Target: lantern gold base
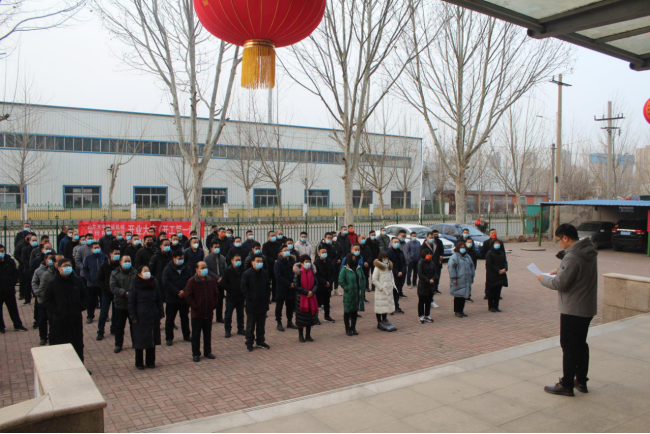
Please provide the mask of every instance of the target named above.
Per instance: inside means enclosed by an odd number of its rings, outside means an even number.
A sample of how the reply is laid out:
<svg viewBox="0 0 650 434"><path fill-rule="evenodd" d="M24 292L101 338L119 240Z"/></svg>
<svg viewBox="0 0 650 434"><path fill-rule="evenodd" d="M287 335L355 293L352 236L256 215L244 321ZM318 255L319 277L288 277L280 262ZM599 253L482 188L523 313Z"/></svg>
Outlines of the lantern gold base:
<svg viewBox="0 0 650 434"><path fill-rule="evenodd" d="M242 65L242 75L241 84L243 88L252 89L270 89L275 87L275 62L276 58L274 46L270 40L262 40L257 39L247 41L244 46Z"/></svg>

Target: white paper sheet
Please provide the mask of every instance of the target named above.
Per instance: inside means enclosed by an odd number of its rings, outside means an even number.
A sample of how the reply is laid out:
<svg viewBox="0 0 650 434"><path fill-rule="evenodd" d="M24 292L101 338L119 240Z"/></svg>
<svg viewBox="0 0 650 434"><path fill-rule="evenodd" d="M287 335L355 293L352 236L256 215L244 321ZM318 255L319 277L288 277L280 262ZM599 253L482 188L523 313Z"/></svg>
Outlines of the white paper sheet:
<svg viewBox="0 0 650 434"><path fill-rule="evenodd" d="M541 275L548 276L552 278L556 277L555 276L548 273L544 273L533 263L532 263L526 268L530 271L537 276L537 275Z"/></svg>

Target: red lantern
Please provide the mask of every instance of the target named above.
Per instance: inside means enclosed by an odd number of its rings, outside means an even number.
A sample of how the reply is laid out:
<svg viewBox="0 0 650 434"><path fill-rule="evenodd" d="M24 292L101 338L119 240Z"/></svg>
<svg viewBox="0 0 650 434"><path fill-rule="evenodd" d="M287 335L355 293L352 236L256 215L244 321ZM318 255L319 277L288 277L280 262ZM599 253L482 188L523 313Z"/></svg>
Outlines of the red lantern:
<svg viewBox="0 0 650 434"><path fill-rule="evenodd" d="M311 34L319 26L324 14L326 0L194 0L194 7L201 23L211 34L227 42L244 47L242 66L242 88L273 88L275 84L275 49L297 43Z"/></svg>
<svg viewBox="0 0 650 434"><path fill-rule="evenodd" d="M650 99L645 103L643 111L645 120L649 123L650 123Z"/></svg>

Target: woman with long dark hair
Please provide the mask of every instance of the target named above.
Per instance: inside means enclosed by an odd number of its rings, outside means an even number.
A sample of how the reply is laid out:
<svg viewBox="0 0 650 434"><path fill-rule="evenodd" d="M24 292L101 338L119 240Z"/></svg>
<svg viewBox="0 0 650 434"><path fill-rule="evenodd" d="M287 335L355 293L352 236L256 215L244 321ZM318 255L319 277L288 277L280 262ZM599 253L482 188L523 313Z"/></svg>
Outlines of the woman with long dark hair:
<svg viewBox="0 0 650 434"><path fill-rule="evenodd" d="M128 304L129 316L132 322L132 338L135 351L135 367L141 370L145 368L155 368L155 346L161 344L160 322L164 315L161 293L157 282L146 265L142 265L137 269L138 273L131 286L128 298Z"/></svg>

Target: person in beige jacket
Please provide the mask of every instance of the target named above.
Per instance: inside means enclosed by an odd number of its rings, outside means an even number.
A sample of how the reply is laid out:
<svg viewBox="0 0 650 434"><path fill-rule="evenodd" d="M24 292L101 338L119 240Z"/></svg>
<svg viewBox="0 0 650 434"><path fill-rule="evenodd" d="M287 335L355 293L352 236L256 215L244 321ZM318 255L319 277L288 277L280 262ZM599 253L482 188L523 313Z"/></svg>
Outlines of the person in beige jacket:
<svg viewBox="0 0 650 434"><path fill-rule="evenodd" d="M374 262L374 271L372 275L372 279L375 286L375 291L374 308L377 320L377 329L384 330L388 322L387 315L392 314L395 310L395 306L393 294L393 289L396 287L392 271L393 267L386 253L380 253L378 257Z"/></svg>

